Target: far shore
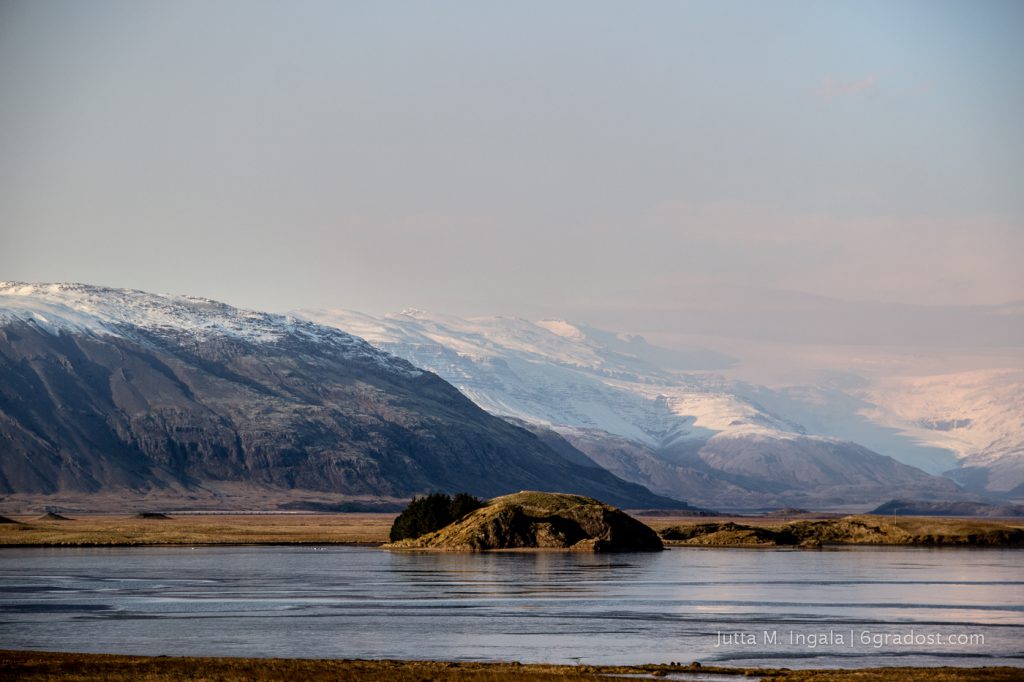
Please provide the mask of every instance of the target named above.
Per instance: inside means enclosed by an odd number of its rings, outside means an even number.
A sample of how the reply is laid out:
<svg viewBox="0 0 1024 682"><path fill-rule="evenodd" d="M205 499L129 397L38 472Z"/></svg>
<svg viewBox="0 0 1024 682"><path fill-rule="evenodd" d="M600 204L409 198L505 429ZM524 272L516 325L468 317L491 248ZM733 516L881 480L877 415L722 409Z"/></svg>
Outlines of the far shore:
<svg viewBox="0 0 1024 682"><path fill-rule="evenodd" d="M70 515L66 520L43 519L38 515L18 515L6 517L18 523L0 524L0 547L70 547L189 546L218 545L356 545L375 546L386 543L395 513L352 513L330 514L294 513L284 514L226 514L186 514L164 518L143 518L139 515L111 514Z"/></svg>
<svg viewBox="0 0 1024 682"><path fill-rule="evenodd" d="M223 681L299 679L315 681L344 679L359 682L403 682L471 680L477 682L580 680L606 682L620 677L700 679L700 675L734 676L745 679L776 680L780 682L961 682L976 681L1009 682L1021 679L1022 669L1009 667L963 668L959 667L830 669L742 668L683 663L630 666L608 666L434 661L139 656L25 651L0 651L0 671L6 679L83 681L96 680L118 682L141 679L157 682L185 679L214 679Z"/></svg>
<svg viewBox="0 0 1024 682"><path fill-rule="evenodd" d="M40 515L7 515L14 523L0 523L0 547L103 547L246 545L355 545L375 547L386 543L396 513L288 513L282 514L238 512L206 513L168 513L166 518L145 518L137 514L68 514L68 519L47 518ZM883 528L891 527L923 536L940 532L950 537L966 539L993 528L1024 529L1024 519L1004 520L938 517L865 517ZM717 534L714 538L695 537L684 542L667 539L666 546L775 547L767 544L752 544L748 533ZM672 516L638 513L633 516L656 530L696 528L713 520L706 517ZM715 517L713 523L736 522L748 526L770 529L783 527L787 520L776 517ZM913 546L935 546L934 543L882 542L825 543L840 546L847 544ZM824 514L800 519L828 521L835 520L835 515Z"/></svg>

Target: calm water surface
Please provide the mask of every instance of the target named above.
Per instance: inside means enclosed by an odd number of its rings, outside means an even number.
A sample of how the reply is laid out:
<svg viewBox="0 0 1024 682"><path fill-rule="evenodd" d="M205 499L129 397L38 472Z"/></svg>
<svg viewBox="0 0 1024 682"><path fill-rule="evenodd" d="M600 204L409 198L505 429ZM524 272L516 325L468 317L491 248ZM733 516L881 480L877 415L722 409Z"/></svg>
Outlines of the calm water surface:
<svg viewBox="0 0 1024 682"><path fill-rule="evenodd" d="M680 549L654 554L608 555L559 554L409 554L362 548L217 547L213 548L49 549L0 549L0 648L143 654L492 660L609 663L692 661L799 667L898 665L1024 665L1024 553L1008 550L850 549L817 552Z"/></svg>

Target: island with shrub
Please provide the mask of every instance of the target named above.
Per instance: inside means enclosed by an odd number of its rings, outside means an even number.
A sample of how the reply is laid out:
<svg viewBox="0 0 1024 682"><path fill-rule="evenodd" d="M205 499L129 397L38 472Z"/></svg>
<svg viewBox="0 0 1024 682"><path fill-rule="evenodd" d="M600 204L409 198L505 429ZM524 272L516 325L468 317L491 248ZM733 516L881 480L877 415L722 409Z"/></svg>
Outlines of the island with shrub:
<svg viewBox="0 0 1024 682"><path fill-rule="evenodd" d="M616 508L588 497L559 493L524 491L495 498L486 503L473 502L461 494L449 500L444 494L415 500L396 520L387 549L409 549L455 551L490 551L539 549L595 552L656 551L663 549L663 543L655 531ZM438 518L449 521L443 525L431 522Z"/></svg>

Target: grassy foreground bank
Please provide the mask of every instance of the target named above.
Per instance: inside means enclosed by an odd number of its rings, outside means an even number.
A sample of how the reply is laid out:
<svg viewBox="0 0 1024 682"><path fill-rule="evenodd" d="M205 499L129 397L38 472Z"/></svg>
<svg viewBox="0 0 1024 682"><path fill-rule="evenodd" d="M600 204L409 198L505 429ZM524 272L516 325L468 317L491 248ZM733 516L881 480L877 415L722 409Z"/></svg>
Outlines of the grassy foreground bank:
<svg viewBox="0 0 1024 682"><path fill-rule="evenodd" d="M803 670L732 668L655 665L633 666L575 666L536 664L447 662L177 657L159 657L14 651L0 651L0 678L12 680L64 680L72 682L89 680L124 681L215 680L223 682L259 680L343 680L357 682L406 682L470 680L477 682L538 682L558 680L607 681L617 675L647 675L685 679L685 673L712 673L787 682L818 682L835 680L841 682L966 682L971 681L1008 682L1021 680L1024 669L1004 667L980 668L884 668L853 670Z"/></svg>

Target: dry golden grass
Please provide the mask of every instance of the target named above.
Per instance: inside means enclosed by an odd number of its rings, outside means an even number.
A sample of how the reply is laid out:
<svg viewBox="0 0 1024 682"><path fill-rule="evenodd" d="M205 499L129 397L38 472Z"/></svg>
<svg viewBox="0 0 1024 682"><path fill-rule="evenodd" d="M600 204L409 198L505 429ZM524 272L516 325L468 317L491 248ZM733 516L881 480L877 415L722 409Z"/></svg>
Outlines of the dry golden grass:
<svg viewBox="0 0 1024 682"><path fill-rule="evenodd" d="M297 513L293 514L231 514L183 515L165 519L143 519L130 514L75 515L69 520L43 520L38 514L11 516L18 524L0 524L0 546L123 546L156 545L275 544L380 544L386 542L395 513L355 513L321 514ZM984 519L962 519L927 517L897 517L895 528L901 536L966 536L1000 528L1024 528L1024 519L992 521ZM744 525L771 528L780 528L787 522L777 518L671 517L643 515L636 517L659 532L668 527L734 521ZM862 517L884 527L893 527L892 517Z"/></svg>
<svg viewBox="0 0 1024 682"><path fill-rule="evenodd" d="M454 662L167 657L147 657L93 654L0 651L0 678L15 680L61 680L70 682L100 680L108 682L190 680L231 682L273 680L343 680L357 682L421 682L425 680L487 682L541 682L557 680L606 681L618 674L665 676L669 673L692 672L698 670L689 666L604 666L524 665L516 663L476 663ZM1007 682L1021 680L1024 670L1011 668L888 668L857 670L781 670L703 667L699 671L792 682L965 682L972 681Z"/></svg>
<svg viewBox="0 0 1024 682"><path fill-rule="evenodd" d="M680 531L663 537L667 546L750 546L773 547L778 545L770 535L759 531L791 530L809 546L853 544L872 545L1018 547L1022 544L1024 519L953 518L945 517L899 517L872 515L854 515L842 517L810 518L788 521L779 518L733 517L639 517L659 532L675 529ZM727 527L728 522L740 527ZM780 542L785 545L794 543Z"/></svg>
<svg viewBox="0 0 1024 682"><path fill-rule="evenodd" d="M113 682L136 680L159 682L167 680L204 680L228 682L258 680L346 680L372 682L408 682L462 680L477 682L509 682L516 680L531 682L571 679L593 681L609 679L571 666L527 666L515 664L496 664L414 661L363 661L341 660L144 657L111 655L59 654L28 652L0 652L0 671L6 679L31 680L63 680L67 681L102 680Z"/></svg>
<svg viewBox="0 0 1024 682"><path fill-rule="evenodd" d="M79 516L63 521L41 520L36 516L13 516L19 524L0 524L0 546L108 546L238 544L378 544L386 541L395 514L347 513L341 514L223 515L186 515L164 519L144 519L126 515L101 515Z"/></svg>
<svg viewBox="0 0 1024 682"><path fill-rule="evenodd" d="M1007 528L1024 528L1024 518L999 519L995 520L987 518L966 518L911 516L902 517L860 515L855 518L870 519L884 524L891 525L913 535L963 535Z"/></svg>

